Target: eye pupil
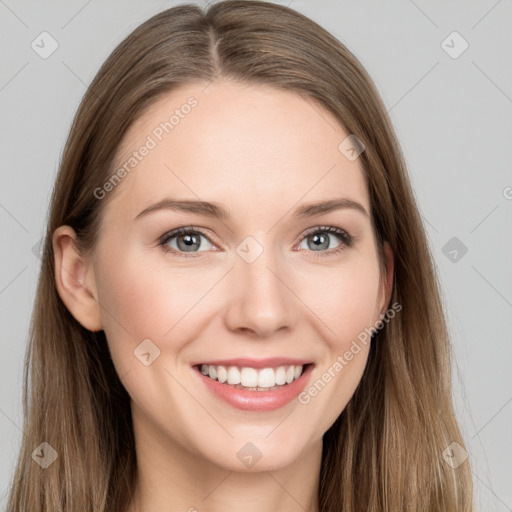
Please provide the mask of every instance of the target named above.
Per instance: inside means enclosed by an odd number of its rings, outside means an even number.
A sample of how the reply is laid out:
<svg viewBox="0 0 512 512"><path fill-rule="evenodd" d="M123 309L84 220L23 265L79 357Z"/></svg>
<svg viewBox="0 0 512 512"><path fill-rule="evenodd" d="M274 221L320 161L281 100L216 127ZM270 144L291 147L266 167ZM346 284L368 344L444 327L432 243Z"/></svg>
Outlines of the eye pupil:
<svg viewBox="0 0 512 512"><path fill-rule="evenodd" d="M193 248L197 249L200 245L200 241L198 236L193 234L186 234L179 236L177 239L178 246L180 250ZM181 244L182 240L185 245Z"/></svg>
<svg viewBox="0 0 512 512"><path fill-rule="evenodd" d="M327 235L316 233L312 235L311 234L309 238L313 241L315 249L312 250L323 249L327 249L329 245L329 236Z"/></svg>

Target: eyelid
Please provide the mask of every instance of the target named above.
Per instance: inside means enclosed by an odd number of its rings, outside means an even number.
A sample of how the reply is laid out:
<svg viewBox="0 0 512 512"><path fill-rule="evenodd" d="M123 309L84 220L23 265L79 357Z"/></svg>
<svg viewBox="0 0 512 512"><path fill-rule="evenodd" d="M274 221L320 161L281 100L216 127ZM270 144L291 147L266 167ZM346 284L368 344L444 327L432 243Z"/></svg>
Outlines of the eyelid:
<svg viewBox="0 0 512 512"><path fill-rule="evenodd" d="M335 226L329 225L322 225L320 226L315 226L306 230L305 232L300 235L302 237L297 241L302 241L306 237L312 234L319 232L326 232L339 235L345 237L347 241L347 243L351 242L356 239L345 230L341 228Z"/></svg>
<svg viewBox="0 0 512 512"><path fill-rule="evenodd" d="M159 237L157 241L159 245L163 246L167 244L168 241L182 234L197 233L206 238L212 245L217 246L217 245L205 231L204 229L193 225L189 225L173 229L168 231ZM186 253L180 252L181 255ZM203 250L198 252L204 252Z"/></svg>
<svg viewBox="0 0 512 512"><path fill-rule="evenodd" d="M353 246L354 242L356 241L356 237L350 234L344 229L330 225L325 225L321 226L315 226L307 230L302 234L300 239L296 243L300 243L308 237L309 235L317 233L326 233L333 234L339 239L340 243L338 247L324 251L315 251L309 250L303 251L311 258L319 258L339 255L340 253Z"/></svg>

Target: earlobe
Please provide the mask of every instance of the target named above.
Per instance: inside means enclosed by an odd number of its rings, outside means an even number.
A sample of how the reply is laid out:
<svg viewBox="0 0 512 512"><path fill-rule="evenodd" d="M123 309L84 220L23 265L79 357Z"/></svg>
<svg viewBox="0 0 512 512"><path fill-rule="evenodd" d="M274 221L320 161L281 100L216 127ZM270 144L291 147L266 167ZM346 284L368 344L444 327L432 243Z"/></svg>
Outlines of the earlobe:
<svg viewBox="0 0 512 512"><path fill-rule="evenodd" d="M53 244L56 288L62 300L72 315L82 326L91 331L98 331L102 329L101 319L92 265L79 251L75 244L76 234L70 226L61 226L54 231L52 242Z"/></svg>

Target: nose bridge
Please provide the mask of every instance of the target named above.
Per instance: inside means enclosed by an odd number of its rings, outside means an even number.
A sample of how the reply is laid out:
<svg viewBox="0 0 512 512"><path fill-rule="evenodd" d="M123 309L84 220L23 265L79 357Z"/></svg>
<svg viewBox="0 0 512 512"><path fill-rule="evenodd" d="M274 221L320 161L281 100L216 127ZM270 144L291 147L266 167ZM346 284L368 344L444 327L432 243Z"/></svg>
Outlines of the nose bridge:
<svg viewBox="0 0 512 512"><path fill-rule="evenodd" d="M288 274L285 269L285 265L268 240L263 243L252 237L248 237L239 244L236 250L237 256L231 278L230 286L232 290L230 294L227 321L231 329L249 329L263 336L267 336L284 327L291 327L297 306L292 293L284 283L290 286Z"/></svg>

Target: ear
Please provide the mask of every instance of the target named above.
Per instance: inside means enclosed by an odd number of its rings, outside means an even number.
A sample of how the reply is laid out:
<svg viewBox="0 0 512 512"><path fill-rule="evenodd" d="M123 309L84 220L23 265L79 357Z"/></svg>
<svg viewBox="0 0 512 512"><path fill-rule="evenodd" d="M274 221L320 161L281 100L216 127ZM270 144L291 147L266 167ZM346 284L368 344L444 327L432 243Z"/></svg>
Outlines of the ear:
<svg viewBox="0 0 512 512"><path fill-rule="evenodd" d="M388 242L383 242L383 252L385 269L384 274L382 277L382 298L380 306L381 308L381 314L384 315L389 307L392 292L394 276L394 255L391 247Z"/></svg>
<svg viewBox="0 0 512 512"><path fill-rule="evenodd" d="M52 239L55 263L55 276L57 291L69 311L82 326L91 331L103 330L100 319L100 308L97 298L97 293L92 265L78 250L76 246L76 233L70 226L61 226L55 230Z"/></svg>

